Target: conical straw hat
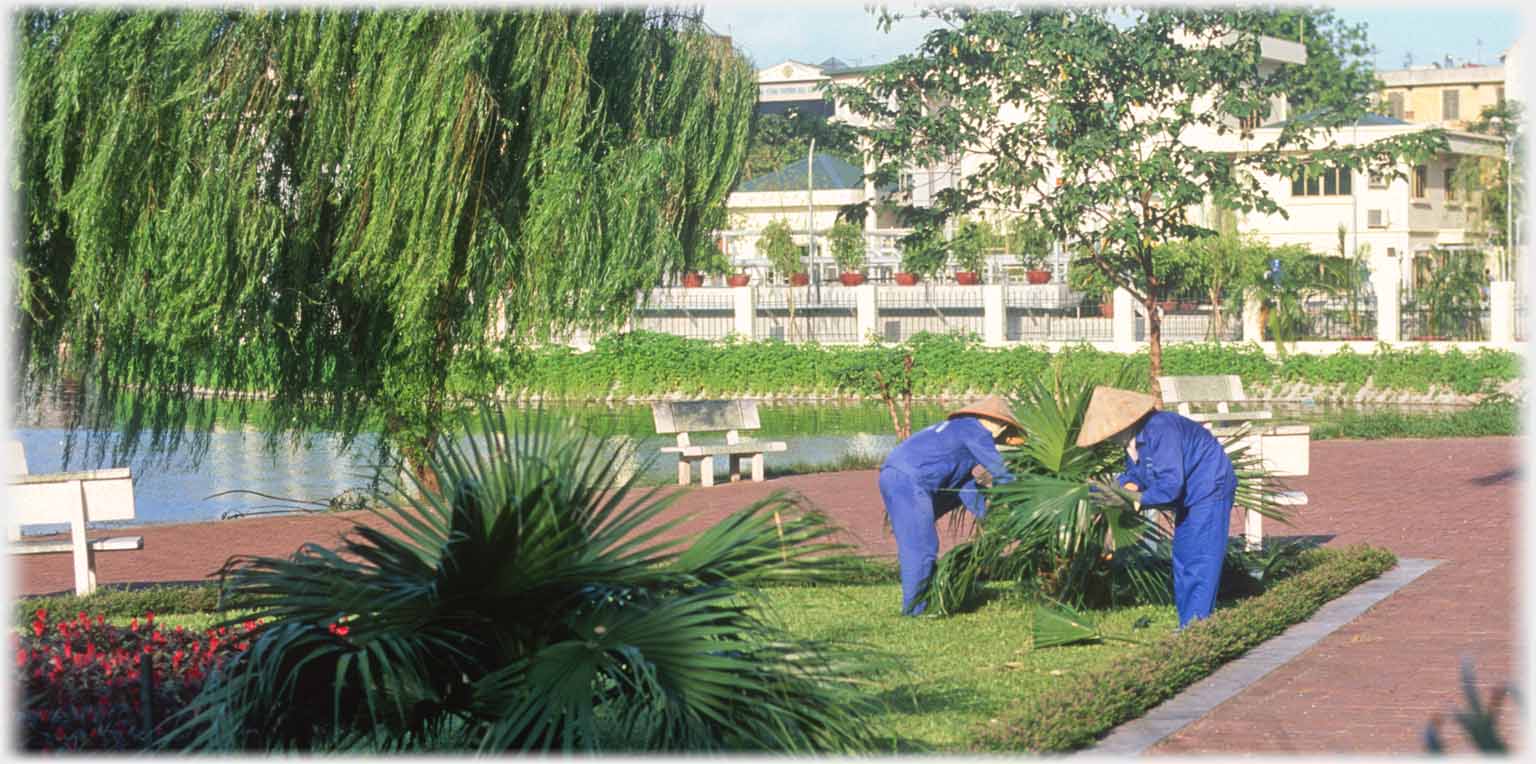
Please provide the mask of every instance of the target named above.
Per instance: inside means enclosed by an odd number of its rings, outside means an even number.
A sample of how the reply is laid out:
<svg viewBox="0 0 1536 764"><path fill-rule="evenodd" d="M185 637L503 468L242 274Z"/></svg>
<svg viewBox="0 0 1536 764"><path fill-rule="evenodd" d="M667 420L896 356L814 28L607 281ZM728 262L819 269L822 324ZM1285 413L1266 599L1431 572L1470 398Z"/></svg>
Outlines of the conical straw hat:
<svg viewBox="0 0 1536 764"><path fill-rule="evenodd" d="M952 418L964 415L970 415L986 417L1008 425L1022 432L1024 427L1015 417L1009 405L1002 397L995 395L990 395L949 413L946 418Z"/></svg>
<svg viewBox="0 0 1536 764"><path fill-rule="evenodd" d="M1151 395L1104 386L1097 386L1094 390L1076 444L1080 447L1088 447L1098 443L1134 424L1142 417L1156 408L1157 398Z"/></svg>

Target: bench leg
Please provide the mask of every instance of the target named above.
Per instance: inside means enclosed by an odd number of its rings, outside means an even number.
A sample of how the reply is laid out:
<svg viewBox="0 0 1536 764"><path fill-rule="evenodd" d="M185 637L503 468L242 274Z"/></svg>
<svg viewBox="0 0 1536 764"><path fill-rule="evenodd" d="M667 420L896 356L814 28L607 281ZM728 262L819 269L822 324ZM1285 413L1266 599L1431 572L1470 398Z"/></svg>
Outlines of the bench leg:
<svg viewBox="0 0 1536 764"><path fill-rule="evenodd" d="M1246 512L1244 529L1245 547L1251 551L1261 550L1263 546L1263 515L1249 508Z"/></svg>
<svg viewBox="0 0 1536 764"><path fill-rule="evenodd" d="M679 456L677 472L679 485L688 485L691 481L691 466L688 458Z"/></svg>
<svg viewBox="0 0 1536 764"><path fill-rule="evenodd" d="M764 463L765 457L763 453L758 453L751 456L752 470L752 481L761 483L764 479Z"/></svg>
<svg viewBox="0 0 1536 764"><path fill-rule="evenodd" d="M87 595L95 590L95 579L94 555L86 536L86 507L83 481L73 481L78 491L78 499L71 517L71 537L74 567L75 590L77 595Z"/></svg>
<svg viewBox="0 0 1536 764"><path fill-rule="evenodd" d="M741 478L741 470L740 468L742 455L738 454L732 454L728 456L729 466L729 479L731 483L739 482Z"/></svg>
<svg viewBox="0 0 1536 764"><path fill-rule="evenodd" d="M701 484L706 487L710 487L714 485L714 460L713 456L704 456L700 462Z"/></svg>

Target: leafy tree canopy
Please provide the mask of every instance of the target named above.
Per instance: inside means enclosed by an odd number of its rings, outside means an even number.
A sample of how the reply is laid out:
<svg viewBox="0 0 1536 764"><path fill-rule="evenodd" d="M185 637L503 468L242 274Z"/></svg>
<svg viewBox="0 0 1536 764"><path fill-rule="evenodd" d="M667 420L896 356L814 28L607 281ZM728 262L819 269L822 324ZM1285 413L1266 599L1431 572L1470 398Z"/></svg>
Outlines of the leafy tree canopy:
<svg viewBox="0 0 1536 764"><path fill-rule="evenodd" d="M1335 133L1365 115L1375 85L1351 79L1322 90L1306 66L1261 66L1261 36L1277 17L1266 9L1136 8L1120 10L1094 7L994 9L939 6L922 12L943 22L915 51L871 72L861 86L837 88L836 95L871 124L862 130L877 163L877 182L890 182L907 165L929 166L971 155L975 169L935 196L935 215L952 218L983 207L1016 210L1089 259L1114 283L1131 291L1150 311L1167 289L1154 250L1161 243L1210 235L1187 211L1208 202L1222 209L1285 214L1258 181L1264 175L1291 177L1308 167L1347 167L1400 176L1399 162L1424 158L1445 147L1444 134L1432 129L1359 146L1339 144ZM1241 151L1216 146L1221 136L1252 137L1241 121L1267 115L1271 104L1295 92L1316 92L1317 109L1292 115L1266 142L1247 141ZM1155 377L1161 364L1160 320L1154 310L1147 329Z"/></svg>
<svg viewBox="0 0 1536 764"><path fill-rule="evenodd" d="M452 361L483 349L501 322L512 341L541 340L573 328L616 327L631 313L637 290L703 260L744 156L756 82L748 61L685 14L638 9L606 11L310 10L34 11L22 14L15 121L21 128L18 179L24 222L17 272L21 299L15 339L25 386L34 393L62 379L83 380L91 394L81 416L170 435L211 427L213 404L193 396L198 388L269 395L277 431L332 427L350 437L370 420L418 463L445 406L444 383Z"/></svg>

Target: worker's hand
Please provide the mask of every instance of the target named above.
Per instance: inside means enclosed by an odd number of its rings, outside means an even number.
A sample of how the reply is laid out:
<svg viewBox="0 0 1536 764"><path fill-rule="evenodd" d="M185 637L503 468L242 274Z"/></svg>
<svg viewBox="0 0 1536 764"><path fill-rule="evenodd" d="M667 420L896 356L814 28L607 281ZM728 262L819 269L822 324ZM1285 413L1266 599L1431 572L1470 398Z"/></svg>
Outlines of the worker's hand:
<svg viewBox="0 0 1536 764"><path fill-rule="evenodd" d="M972 476L979 485L983 487L991 487L993 482L992 475L982 466L978 464L971 471Z"/></svg>

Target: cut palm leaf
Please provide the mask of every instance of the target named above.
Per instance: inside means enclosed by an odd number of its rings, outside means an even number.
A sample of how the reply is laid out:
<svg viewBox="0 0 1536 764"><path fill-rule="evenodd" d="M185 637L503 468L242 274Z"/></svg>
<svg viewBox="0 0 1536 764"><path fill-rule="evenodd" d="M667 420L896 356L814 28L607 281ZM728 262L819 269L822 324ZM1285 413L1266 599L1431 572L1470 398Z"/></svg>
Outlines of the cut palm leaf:
<svg viewBox="0 0 1536 764"><path fill-rule="evenodd" d="M1119 641L1140 645L1144 642L1126 637L1104 633L1091 618L1062 603L1047 599L1036 606L1033 617L1032 630L1033 645L1035 649L1107 640Z"/></svg>

